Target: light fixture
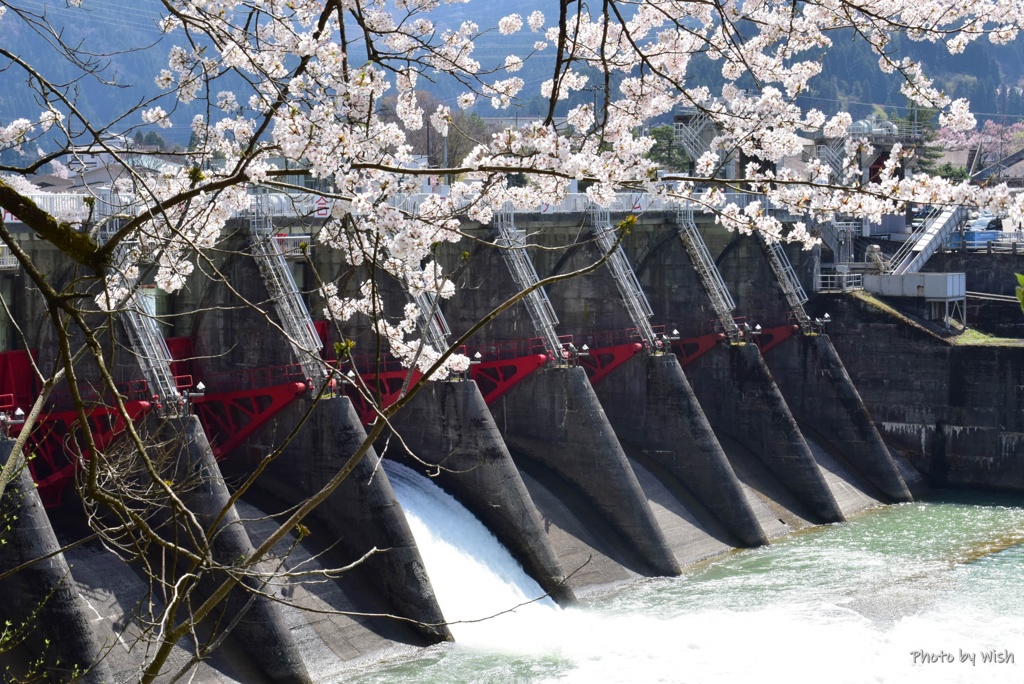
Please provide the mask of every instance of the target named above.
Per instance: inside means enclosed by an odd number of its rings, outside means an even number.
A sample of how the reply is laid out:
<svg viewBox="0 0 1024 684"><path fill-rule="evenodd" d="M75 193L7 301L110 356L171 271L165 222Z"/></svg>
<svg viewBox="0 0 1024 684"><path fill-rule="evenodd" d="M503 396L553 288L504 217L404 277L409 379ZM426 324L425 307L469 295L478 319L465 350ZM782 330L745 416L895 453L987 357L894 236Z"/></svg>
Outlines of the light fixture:
<svg viewBox="0 0 1024 684"><path fill-rule="evenodd" d="M757 332L761 332L762 328L760 324L757 324L754 329L756 333Z"/></svg>
<svg viewBox="0 0 1024 684"><path fill-rule="evenodd" d="M823 321L826 322L826 323L831 321L831 318L829 314L827 313L825 313L823 317Z"/></svg>
<svg viewBox="0 0 1024 684"><path fill-rule="evenodd" d="M482 358L482 355L480 351L477 351L474 355L474 359L479 360L483 359Z"/></svg>
<svg viewBox="0 0 1024 684"><path fill-rule="evenodd" d="M23 418L25 414L25 412L19 407L15 410L14 414L16 418Z"/></svg>

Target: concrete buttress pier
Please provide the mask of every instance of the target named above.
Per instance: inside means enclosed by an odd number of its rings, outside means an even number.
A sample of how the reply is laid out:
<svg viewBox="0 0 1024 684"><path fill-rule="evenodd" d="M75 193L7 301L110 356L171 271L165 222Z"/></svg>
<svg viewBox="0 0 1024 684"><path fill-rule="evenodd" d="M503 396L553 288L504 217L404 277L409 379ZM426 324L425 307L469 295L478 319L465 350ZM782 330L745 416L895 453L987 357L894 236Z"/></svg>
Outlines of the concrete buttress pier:
<svg viewBox="0 0 1024 684"><path fill-rule="evenodd" d="M650 499L658 499L659 508L676 510L678 517L663 513L658 519L681 563L722 551L721 542L729 546L749 546L767 543L767 536L761 528L741 486L674 355L645 351L638 353L594 383L594 389L637 474L648 474L641 483ZM547 290L560 319L560 329L572 334L577 346L602 347L601 340L635 326L610 264L606 263L592 273L552 284ZM533 238L545 248L536 253L534 261L544 277L575 271L595 263L605 255L592 230L581 230L580 226L595 221L584 213L561 216L561 224L521 222L527 230L538 229Z"/></svg>
<svg viewBox="0 0 1024 684"><path fill-rule="evenodd" d="M401 440L382 438L387 447L382 452L385 458L394 459L418 471L429 471L432 480L458 500L497 536L531 576L561 605L575 604L575 595L566 581L565 573L544 531L540 516L476 384L470 381L427 382L409 404L393 417L392 424Z"/></svg>
<svg viewBox="0 0 1024 684"><path fill-rule="evenodd" d="M410 624L417 637L404 636L406 640L433 643L451 638L408 524L375 451L371 448L337 489L310 515L307 523L312 539L319 539L331 547L332 556L342 564L349 564L374 551L357 566L342 574L342 583L350 573L377 603L377 611L370 611L367 602L359 607L366 612L390 612ZM348 397L323 398L313 407L307 420L281 454L267 465L266 473L256 483L261 490L282 502L293 505L310 497L343 468L367 437ZM300 420L300 415L310 407L301 400L282 413L281 421L263 433L263 439L270 438L266 447L260 447L258 438L242 449L225 467L243 466L239 474L243 475L269 453L268 445L276 443Z"/></svg>
<svg viewBox="0 0 1024 684"><path fill-rule="evenodd" d="M168 420L161 425L161 436L177 446L180 455L164 475L173 481L188 480L197 483L181 494L184 503L207 532L214 561L225 567L231 567L237 559L251 556L254 549L238 513L231 504L230 495L198 419L193 416ZM234 589L218 609L213 619L226 624L237 618L234 635L248 657L271 682L302 682L311 681L302 658L276 602L266 595L275 593L275 588L259 582L253 576L242 579L246 587ZM206 584L205 589L212 592L227 573L217 573ZM263 561L264 569L270 571L269 561Z"/></svg>
<svg viewBox="0 0 1024 684"><path fill-rule="evenodd" d="M912 501L912 496L879 432L829 338L824 335L797 335L794 339L767 352L765 359L790 407L806 431L815 425L822 441L834 446L855 471L861 473L882 498L892 502Z"/></svg>
<svg viewBox="0 0 1024 684"><path fill-rule="evenodd" d="M736 540L738 546L754 546L767 543L768 539L746 497L740 483L677 360L673 355L637 355L598 385L595 390L620 440L625 444L634 445L647 457L670 474L708 509Z"/></svg>
<svg viewBox="0 0 1024 684"><path fill-rule="evenodd" d="M692 359L682 368L742 485L765 533L771 538L808 524L839 521L844 517L770 371L754 345L720 343L708 347L705 353ZM637 239L624 242L654 311L654 317L678 333L682 341L704 339L722 330L721 316L682 239L675 214L649 215L633 229ZM700 232L707 235L712 229L702 222ZM713 242L709 247L713 254L717 249Z"/></svg>
<svg viewBox="0 0 1024 684"><path fill-rule="evenodd" d="M304 568L323 561L329 581L294 589L312 610L341 613L326 619L310 619L320 645L334 653L325 655L346 660L390 647L389 641L422 645L451 639L406 519L372 447L338 488L303 522L310 533L307 544L321 548ZM285 510L306 500L343 468L367 437L349 398L322 396L314 405L308 393L295 398L219 464L232 481L242 481L295 430L295 435L257 480L248 504L266 511ZM296 363L294 354L272 323L278 317L271 309L264 315L245 305L219 281L196 284L194 297L204 306L190 320L197 358L193 362L199 376L206 379L207 393L225 390L236 369L258 369ZM246 300L267 305L269 297L255 260L244 252L245 240L236 236L221 269ZM333 570L359 561L365 559L340 574Z"/></svg>
<svg viewBox="0 0 1024 684"><path fill-rule="evenodd" d="M618 537L616 541L637 557L642 565L634 566L640 574L671 575L680 574L680 567L654 517L646 497L582 368L553 368L537 370L490 407L497 424L514 455L527 459L553 472L576 489ZM631 564L624 557L621 564Z"/></svg>
<svg viewBox="0 0 1024 684"><path fill-rule="evenodd" d="M719 434L728 434L760 460L798 501L802 509L793 512L810 514L812 522L823 523L842 521L844 517L839 505L824 478L794 418L755 345L720 345L693 363L687 370L695 391L709 419Z"/></svg>
<svg viewBox="0 0 1024 684"><path fill-rule="evenodd" d="M0 514L5 528L3 552L0 556L0 573L11 571L26 563L34 563L30 571L18 571L0 583L4 607L0 614L1 619L10 621L9 630L20 631L24 625L26 640L22 643L29 661L38 661L49 676L62 681L71 679L78 672L75 681L91 684L115 681L109 664L102 659L102 647L92 628L92 621L96 616L80 593L42 503L27 467L22 467L7 486L0 504ZM5 440L0 443L0 463L6 463L15 442Z"/></svg>
<svg viewBox="0 0 1024 684"><path fill-rule="evenodd" d="M678 574L680 568L629 463L582 369L550 364L525 375L503 395L488 405L542 519L558 557L575 590L627 580L636 575ZM521 289L513 278L503 255L504 250L487 244L499 234L491 227L464 228L480 239L465 258L457 257L459 286L454 297L444 304L444 312L455 337L472 326ZM541 336L526 304L520 300L479 330L470 342L470 355L477 348L487 351Z"/></svg>
<svg viewBox="0 0 1024 684"><path fill-rule="evenodd" d="M909 501L912 497L892 457L829 338L819 332L827 333L832 323L810 321L799 304L787 301L785 289L771 267L768 251L763 241L751 237L734 236L720 248L717 260L738 304L738 311L746 316L749 325L761 324L765 329L777 331L788 322L795 322L794 307L811 323L777 345L766 346L763 355L792 411L797 418L845 513L852 513L881 501ZM808 284L813 274L814 252L793 247L784 250L793 266L793 274Z"/></svg>

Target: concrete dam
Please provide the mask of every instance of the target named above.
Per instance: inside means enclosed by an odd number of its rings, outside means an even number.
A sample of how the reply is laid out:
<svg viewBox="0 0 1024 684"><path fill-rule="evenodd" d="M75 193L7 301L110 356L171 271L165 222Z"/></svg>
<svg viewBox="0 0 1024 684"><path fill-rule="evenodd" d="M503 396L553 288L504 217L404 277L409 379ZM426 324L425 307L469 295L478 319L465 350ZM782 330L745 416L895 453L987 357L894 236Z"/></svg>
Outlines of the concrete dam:
<svg viewBox="0 0 1024 684"><path fill-rule="evenodd" d="M85 392L110 373L137 431L161 443L163 457L130 483L133 504L104 524L147 524L161 530L206 531L214 558L191 561L229 567L268 544L273 550L201 624L195 635L178 641L158 682L195 667L194 681L320 681L390 649L423 646L452 638L414 539L381 461L397 462L428 476L483 523L545 592L563 606L604 587L644 577L675 576L688 564L815 525L839 522L879 504L909 501L921 477L902 456L942 482L967 482L944 449L955 438L936 416L950 405L971 422L969 392L918 410L869 379L874 331L902 329L844 295L808 295L818 253L726 232L685 205L596 208L572 202L556 211L501 211L489 225L464 224L468 240L436 256L457 281L456 295L441 303L414 297L402 283L380 279L380 297L389 304L417 301L423 338L454 341L466 335L470 369L460 376L428 382L408 401L402 397L411 375L380 354L368 321L339 330L323 321L319 282L347 283L351 267L316 242L321 220L276 209L263 196L175 296L141 297L106 325L111 367L75 366L76 383ZM162 604L175 600L172 586L152 584L153 567L174 578L190 571L185 561L170 569L158 545L139 547L91 535L86 516L111 516L77 495L92 448L130 459L134 447L101 392L78 398L90 407L87 431L72 411L68 388L57 387L27 445L33 457L4 497L11 528L0 551L6 620L40 625L9 656L14 669L37 661L61 680L84 670L82 681L135 681L148 653L130 646ZM2 397L5 413L5 459L20 434L16 410L27 411L41 391L31 364L53 364L60 343L25 272L3 272L3 294L14 319L6 323ZM169 493L145 484L154 472L194 511L195 521L164 518L144 505ZM348 475L289 536L272 543L276 526L340 473ZM26 236L23 246L58 281L77 277L55 250ZM995 435L1006 470L1019 458L1020 444ZM357 387L384 407L404 403L385 423ZM923 425L928 442L911 428L890 428L901 405L903 425ZM216 587L203 584L195 601L213 597ZM321 359L334 363L335 379L323 376ZM963 378L966 361L950 359Z"/></svg>

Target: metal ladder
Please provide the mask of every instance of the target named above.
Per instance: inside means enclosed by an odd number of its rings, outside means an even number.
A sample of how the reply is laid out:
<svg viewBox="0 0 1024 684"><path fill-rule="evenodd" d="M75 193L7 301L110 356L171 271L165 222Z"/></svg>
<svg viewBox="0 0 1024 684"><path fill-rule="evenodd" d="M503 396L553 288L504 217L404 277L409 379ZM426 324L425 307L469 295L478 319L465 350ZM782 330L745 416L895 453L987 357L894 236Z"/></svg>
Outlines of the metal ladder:
<svg viewBox="0 0 1024 684"><path fill-rule="evenodd" d="M766 252L771 267L778 281L782 288L789 307L800 328L805 331L809 329L810 319L803 306L808 297L798 278L786 253L780 241L766 239L759 231L757 234Z"/></svg>
<svg viewBox="0 0 1024 684"><path fill-rule="evenodd" d="M539 277L525 249L525 231L516 230L514 223L514 211L511 203L505 203L495 214L495 223L499 233L497 244L504 249L500 251L516 284L522 291L539 283ZM543 287L536 287L523 299L538 335L544 339L550 351L556 355L556 360L560 359L562 346L555 329L559 321Z"/></svg>
<svg viewBox="0 0 1024 684"><path fill-rule="evenodd" d="M300 295L290 269L277 241L272 234L273 226L264 197L256 196L250 202L250 237L252 245L252 252L282 328L297 360L302 366L306 375L315 385L314 390L320 390L326 379L326 373L319 354L322 343L306 306Z"/></svg>
<svg viewBox="0 0 1024 684"><path fill-rule="evenodd" d="M652 351L657 348L656 336L648 319L653 315L653 310L621 246L616 246L615 229L610 225L609 209L593 205L590 210L593 231L599 246L608 257L607 265L612 274L628 313L638 333Z"/></svg>
<svg viewBox="0 0 1024 684"><path fill-rule="evenodd" d="M153 302L135 290L129 299L122 314L124 325L143 374L152 393L158 396L165 415L174 416L182 415L183 403L170 369L172 359L168 348L156 322Z"/></svg>
<svg viewBox="0 0 1024 684"><path fill-rule="evenodd" d="M676 212L676 227L680 238L698 274L724 332L730 341L739 341L741 333L732 316L736 305L697 227L693 217L693 207L688 203L679 203Z"/></svg>
<svg viewBox="0 0 1024 684"><path fill-rule="evenodd" d="M182 398L177 388L171 369L172 357L155 318L156 314L154 302L141 294L136 281L127 284L131 293L125 302L120 318L129 338L130 345L137 358L143 375L152 394L158 397L165 415L180 416L184 409ZM116 250L116 269L123 273L129 264L132 244L122 243Z"/></svg>

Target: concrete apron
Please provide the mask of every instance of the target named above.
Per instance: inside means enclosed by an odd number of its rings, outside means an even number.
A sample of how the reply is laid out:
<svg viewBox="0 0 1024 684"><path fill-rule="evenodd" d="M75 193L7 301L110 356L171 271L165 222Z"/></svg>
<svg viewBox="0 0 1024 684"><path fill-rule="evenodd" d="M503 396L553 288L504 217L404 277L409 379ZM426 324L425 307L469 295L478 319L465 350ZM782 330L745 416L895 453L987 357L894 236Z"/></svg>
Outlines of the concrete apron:
<svg viewBox="0 0 1024 684"><path fill-rule="evenodd" d="M837 452L853 472L855 479L852 483L870 496L890 502L912 501L912 496L892 457L831 342L826 335L797 335L765 354L765 361L773 373L790 409L803 424L815 426L820 439ZM870 484L866 487L856 480L865 480Z"/></svg>
<svg viewBox="0 0 1024 684"><path fill-rule="evenodd" d="M755 546L768 543L768 537L762 529L741 485L699 404L674 355L644 355L636 355L596 385L594 389L620 441L652 462L651 473L675 494L678 504L691 509L690 515L699 519L698 530L705 536L716 536L716 527L725 527L728 537L720 540L729 546ZM700 548L707 545L701 538L680 539ZM672 545L681 563L687 551ZM709 514L714 520L705 522Z"/></svg>
<svg viewBox="0 0 1024 684"><path fill-rule="evenodd" d="M616 539L606 539L610 561L632 568L640 574L669 576L679 574L681 569L656 520L646 497L582 368L540 368L489 407L521 471L525 468L531 479L554 477L556 487L564 487L569 497L561 497L560 503L569 507L580 517L593 519ZM567 547L556 543L556 551L570 573L577 569L563 559ZM549 511L538 502L542 515L547 516ZM628 558L630 554L640 561L638 565Z"/></svg>
<svg viewBox="0 0 1024 684"><path fill-rule="evenodd" d="M685 371L706 415L720 437L729 435L761 463L737 464L744 457L738 450L727 447L729 458L746 484L768 499L771 507L781 507L795 515L794 521L801 519L814 523L829 523L844 520L844 515L769 370L755 345L719 345L688 366ZM779 484L796 499L797 507L771 491L773 484ZM774 478L775 483L765 481L765 477ZM765 518L759 516L764 526Z"/></svg>
<svg viewBox="0 0 1024 684"><path fill-rule="evenodd" d="M95 617L79 591L38 494L27 465L7 484L2 501L3 525L9 528L0 547L0 574L12 570L26 563L37 561L30 568L16 573L0 582L0 593L4 598L4 616L15 630L27 625L27 637L24 644L32 660L38 660L47 675L61 681L71 680L75 671L79 672L76 681L90 684L115 681L108 663L100 658L101 648L91 626ZM6 463L13 447L13 441L3 440L0 444L0 463Z"/></svg>
<svg viewBox="0 0 1024 684"><path fill-rule="evenodd" d="M577 600L566 580L565 573L544 531L539 514L475 382L456 380L426 383L407 405L392 418L391 423L401 440L382 438L384 457L398 461L420 472L430 471L432 480L461 503L493 533L540 586L561 605L573 605Z"/></svg>

